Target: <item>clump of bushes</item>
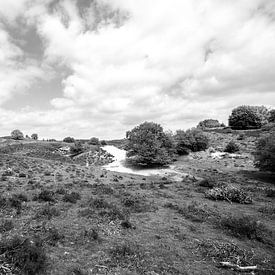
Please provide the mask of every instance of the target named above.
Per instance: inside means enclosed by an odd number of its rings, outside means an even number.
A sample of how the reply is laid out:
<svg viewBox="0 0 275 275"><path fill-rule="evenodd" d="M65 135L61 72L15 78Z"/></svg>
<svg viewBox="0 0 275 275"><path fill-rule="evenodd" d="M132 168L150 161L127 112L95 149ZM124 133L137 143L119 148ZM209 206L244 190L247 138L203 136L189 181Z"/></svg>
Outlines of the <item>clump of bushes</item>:
<svg viewBox="0 0 275 275"><path fill-rule="evenodd" d="M79 193L77 192L70 192L72 193L65 194L63 198L63 200L64 202L75 203L79 200L81 199L81 197Z"/></svg>
<svg viewBox="0 0 275 275"><path fill-rule="evenodd" d="M230 202L235 202L243 204L250 204L252 203L252 199L247 193L240 189L232 186L224 186L220 187L216 187L212 189L207 191L205 194L206 198L208 198L212 200L226 200Z"/></svg>
<svg viewBox="0 0 275 275"><path fill-rule="evenodd" d="M275 131L271 131L270 133L259 139L256 145L255 158L255 166L259 168L260 170L267 171L275 172Z"/></svg>
<svg viewBox="0 0 275 275"><path fill-rule="evenodd" d="M272 232L263 224L251 216L246 215L236 216L230 215L232 216L225 216L220 219L220 223L221 227L229 231L229 233L239 238L241 238L245 237L249 239L254 239L261 242L266 243L272 243Z"/></svg>
<svg viewBox="0 0 275 275"><path fill-rule="evenodd" d="M70 154L75 155L82 153L84 150L83 146L82 146L81 142L75 142L74 145L73 144L70 148Z"/></svg>
<svg viewBox="0 0 275 275"><path fill-rule="evenodd" d="M275 109L273 109L269 111L268 116L268 122L271 123L275 123Z"/></svg>
<svg viewBox="0 0 275 275"><path fill-rule="evenodd" d="M47 258L42 243L39 239L32 240L23 238L18 236L16 236L11 239L5 239L0 242L0 254L4 257L5 261L12 266L15 272L19 270L19 274L33 275L42 273L45 269L47 264Z"/></svg>
<svg viewBox="0 0 275 275"><path fill-rule="evenodd" d="M16 129L12 131L11 134L11 138L15 140L22 140L24 139L24 135L23 134L20 130Z"/></svg>
<svg viewBox="0 0 275 275"><path fill-rule="evenodd" d="M65 137L63 140L63 142L70 143L74 143L75 141L76 140L72 137Z"/></svg>
<svg viewBox="0 0 275 275"><path fill-rule="evenodd" d="M48 204L44 206L36 213L36 218L40 218L45 217L49 220L53 218L53 217L60 216L61 213L60 210L55 207Z"/></svg>
<svg viewBox="0 0 275 275"><path fill-rule="evenodd" d="M209 144L209 140L207 136L201 130L194 128L186 131L180 130L176 131L176 135L174 137L176 145L176 150L179 155L183 155L188 154L191 152L195 152L204 150L208 148Z"/></svg>
<svg viewBox="0 0 275 275"><path fill-rule="evenodd" d="M53 192L49 190L42 190L38 195L33 198L33 200L35 200L47 202L53 202L55 201L54 196L54 192Z"/></svg>
<svg viewBox="0 0 275 275"><path fill-rule="evenodd" d="M218 120L214 119L206 119L204 120L199 122L199 125L198 123L197 128L203 129L208 128L214 128L223 127L223 124L220 124Z"/></svg>
<svg viewBox="0 0 275 275"><path fill-rule="evenodd" d="M142 166L163 166L168 164L173 161L174 155L174 145L171 136L163 131L161 125L151 122L144 122L130 131L126 132L127 143L125 147L127 152L128 163L135 165Z"/></svg>
<svg viewBox="0 0 275 275"><path fill-rule="evenodd" d="M229 118L229 126L233 129L245 130L248 129L255 129L260 128L265 124L268 122L268 113L269 113L267 108L263 106L248 106L244 105L242 106L236 107L236 108L232 110L232 112Z"/></svg>
<svg viewBox="0 0 275 275"><path fill-rule="evenodd" d="M226 152L230 153L234 153L239 151L239 147L232 139L226 146L224 150Z"/></svg>
<svg viewBox="0 0 275 275"><path fill-rule="evenodd" d="M92 137L89 141L88 143L91 145L100 145L100 142L98 138L94 137Z"/></svg>

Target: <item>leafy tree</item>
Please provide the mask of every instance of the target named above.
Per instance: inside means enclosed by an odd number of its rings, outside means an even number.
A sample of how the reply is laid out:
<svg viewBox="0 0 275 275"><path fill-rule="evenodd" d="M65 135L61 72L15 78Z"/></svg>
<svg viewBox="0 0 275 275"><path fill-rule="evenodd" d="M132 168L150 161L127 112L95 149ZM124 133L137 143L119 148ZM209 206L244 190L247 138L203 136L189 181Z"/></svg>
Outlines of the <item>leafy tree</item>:
<svg viewBox="0 0 275 275"><path fill-rule="evenodd" d="M63 140L63 142L72 143L76 142L75 141L73 137L65 137Z"/></svg>
<svg viewBox="0 0 275 275"><path fill-rule="evenodd" d="M214 119L206 119L200 122L199 123L197 126L197 128L203 129L206 128L214 128L221 127L221 125L218 120Z"/></svg>
<svg viewBox="0 0 275 275"><path fill-rule="evenodd" d="M38 140L38 134L37 133L33 133L31 136L32 139L34 140Z"/></svg>
<svg viewBox="0 0 275 275"><path fill-rule="evenodd" d="M244 106L235 107L237 108L233 109L231 114L229 118L229 126L233 128L234 129L239 129L243 130L250 129L255 129L260 128L268 122L267 120L268 116L268 110L266 107L262 106L250 106L242 105Z"/></svg>
<svg viewBox="0 0 275 275"><path fill-rule="evenodd" d="M192 151L195 152L204 150L208 148L209 144L209 140L207 136L199 129L194 128L186 131L182 130L180 130L176 131L176 133L174 137L176 144L176 150L179 155L183 155L187 154Z"/></svg>
<svg viewBox="0 0 275 275"><path fill-rule="evenodd" d="M271 123L275 123L275 109L273 109L269 111L268 116L268 122Z"/></svg>
<svg viewBox="0 0 275 275"><path fill-rule="evenodd" d="M102 146L108 145L106 144L108 143L104 140L103 140L100 142Z"/></svg>
<svg viewBox="0 0 275 275"><path fill-rule="evenodd" d="M165 133L160 125L153 122L144 122L126 133L127 145L126 143L127 156L128 160L133 164L137 165L152 166L161 166L169 164L172 160L174 156L174 148L172 139Z"/></svg>
<svg viewBox="0 0 275 275"><path fill-rule="evenodd" d="M22 140L24 139L24 135L23 134L20 130L16 129L17 130L13 130L11 133L11 138L17 140Z"/></svg>
<svg viewBox="0 0 275 275"><path fill-rule="evenodd" d="M95 137L93 137L89 140L89 144L94 145L100 145L99 139Z"/></svg>
<svg viewBox="0 0 275 275"><path fill-rule="evenodd" d="M255 166L259 168L261 170L275 172L275 132L274 130L269 133L263 137L259 139L256 145L255 158Z"/></svg>

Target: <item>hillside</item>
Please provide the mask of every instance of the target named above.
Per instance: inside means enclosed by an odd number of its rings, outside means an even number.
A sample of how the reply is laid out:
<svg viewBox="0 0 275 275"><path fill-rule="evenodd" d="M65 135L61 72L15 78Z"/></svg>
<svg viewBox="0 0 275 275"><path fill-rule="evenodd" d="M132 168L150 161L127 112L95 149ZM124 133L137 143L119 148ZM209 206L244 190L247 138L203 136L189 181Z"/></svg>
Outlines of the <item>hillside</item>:
<svg viewBox="0 0 275 275"><path fill-rule="evenodd" d="M167 177L133 175L107 171L96 165L87 166L85 161L78 162L54 153L61 143L16 143L0 147L0 209L1 213L0 226L0 274L20 274L33 263L32 269L42 270L44 274L121 274L239 274L238 266L258 266L254 274L272 274L275 268L274 255L275 210L274 206L275 182L274 174L260 172L254 168L252 152L255 144L256 137L247 135L240 141L237 134L208 132L211 141L210 148L204 152L192 153L177 160L174 165L187 175L176 182ZM233 139L240 145L240 152L235 155L226 154L217 158L213 153L223 149L228 142ZM23 264L21 258L29 253L40 260ZM236 265L230 269L221 267L221 262L229 262ZM20 237L15 248L9 241L16 236Z"/></svg>

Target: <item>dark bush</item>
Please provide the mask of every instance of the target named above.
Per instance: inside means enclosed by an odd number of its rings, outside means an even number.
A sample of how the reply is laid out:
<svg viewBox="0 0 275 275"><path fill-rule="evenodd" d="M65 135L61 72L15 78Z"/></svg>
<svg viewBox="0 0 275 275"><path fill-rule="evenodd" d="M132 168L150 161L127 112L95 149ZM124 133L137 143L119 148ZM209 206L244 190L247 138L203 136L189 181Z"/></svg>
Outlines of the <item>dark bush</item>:
<svg viewBox="0 0 275 275"><path fill-rule="evenodd" d="M92 137L89 141L88 143L91 145L100 145L99 139L95 137Z"/></svg>
<svg viewBox="0 0 275 275"><path fill-rule="evenodd" d="M42 190L38 195L34 197L34 200L42 201L47 202L53 202L55 201L54 196L54 192L49 190Z"/></svg>
<svg viewBox="0 0 275 275"><path fill-rule="evenodd" d="M83 146L82 146L81 142L75 142L74 145L73 144L70 148L70 154L75 155L82 153L84 150Z"/></svg>
<svg viewBox="0 0 275 275"><path fill-rule="evenodd" d="M236 107L236 108L232 110L232 112L229 118L229 126L233 129L241 129L239 130L254 129L261 128L262 126L268 122L268 111L266 107L262 106L247 106L243 105L243 106Z"/></svg>
<svg viewBox="0 0 275 275"><path fill-rule="evenodd" d="M195 128L186 131L180 130L176 131L176 135L174 137L176 144L176 150L179 155L184 155L190 153L191 151L194 152L201 151L207 149L209 145L209 140L207 136L200 130Z"/></svg>
<svg viewBox="0 0 275 275"><path fill-rule="evenodd" d="M81 199L81 197L79 193L77 192L70 192L72 193L65 194L63 198L63 200L64 202L75 203L79 200Z"/></svg>
<svg viewBox="0 0 275 275"><path fill-rule="evenodd" d="M243 215L241 216L225 216L221 218L219 222L222 227L223 228L227 230L233 235L240 238L245 237L249 239L254 239L264 243L271 243L272 241L272 232L268 229L267 229L265 225L258 221L253 218L252 216Z"/></svg>
<svg viewBox="0 0 275 275"><path fill-rule="evenodd" d="M103 140L100 142L102 146L108 145L106 144L108 143L104 140Z"/></svg>
<svg viewBox="0 0 275 275"><path fill-rule="evenodd" d="M271 131L270 133L259 139L256 145L255 158L255 166L259 168L260 170L267 171L275 172L275 131Z"/></svg>
<svg viewBox="0 0 275 275"><path fill-rule="evenodd" d="M44 206L36 213L36 218L40 218L45 217L49 220L53 218L54 217L59 216L61 214L60 210L53 206L50 206L49 204Z"/></svg>
<svg viewBox="0 0 275 275"><path fill-rule="evenodd" d="M149 166L161 166L169 164L173 160L174 154L174 146L171 138L168 134L164 133L163 128L158 124L151 122L144 122L144 123L127 132L126 134L127 142L126 146L127 154L128 161L132 164L136 165Z"/></svg>
<svg viewBox="0 0 275 275"><path fill-rule="evenodd" d="M239 147L232 139L226 146L224 150L224 152L230 153L234 153L238 151L239 151Z"/></svg>
<svg viewBox="0 0 275 275"><path fill-rule="evenodd" d="M14 225L12 220L8 219L3 219L1 220L0 221L0 233L3 233L9 231L14 228Z"/></svg>
<svg viewBox="0 0 275 275"><path fill-rule="evenodd" d="M31 275L35 275L44 272L47 262L46 255L41 241L37 239L33 240L28 239L24 239L18 236L16 236L11 239L5 239L0 242L0 253L4 258L6 262L12 265L14 269L19 269L20 273L19 274Z"/></svg>
<svg viewBox="0 0 275 275"><path fill-rule="evenodd" d="M206 119L204 120L199 122L199 125L198 123L197 128L203 129L208 128L214 128L221 127L221 125L218 120L214 119Z"/></svg>
<svg viewBox="0 0 275 275"><path fill-rule="evenodd" d="M64 235L59 232L57 228L53 227L50 227L47 231L46 235L45 240L49 245L54 246L60 241L63 239L64 239Z"/></svg>
<svg viewBox="0 0 275 275"><path fill-rule="evenodd" d="M268 122L271 123L275 123L275 109L273 109L269 111L268 116Z"/></svg>
<svg viewBox="0 0 275 275"><path fill-rule="evenodd" d="M13 130L11 133L11 138L15 140L22 140L24 139L24 135L23 134L20 130L16 129L17 130Z"/></svg>
<svg viewBox="0 0 275 275"><path fill-rule="evenodd" d="M63 140L63 142L70 143L74 143L75 141L76 140L72 137L65 137Z"/></svg>

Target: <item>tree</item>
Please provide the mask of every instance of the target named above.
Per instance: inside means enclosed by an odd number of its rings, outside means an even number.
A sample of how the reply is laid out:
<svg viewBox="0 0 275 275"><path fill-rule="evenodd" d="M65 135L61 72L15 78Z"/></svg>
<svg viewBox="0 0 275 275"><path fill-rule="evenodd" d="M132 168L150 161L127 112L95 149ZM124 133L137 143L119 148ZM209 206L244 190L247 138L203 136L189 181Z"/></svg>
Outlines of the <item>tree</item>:
<svg viewBox="0 0 275 275"><path fill-rule="evenodd" d="M100 145L99 139L95 137L93 137L89 140L89 144L92 145Z"/></svg>
<svg viewBox="0 0 275 275"><path fill-rule="evenodd" d="M182 130L180 130L176 131L176 133L174 137L176 144L176 150L179 155L183 155L188 154L192 151L193 152L201 151L207 149L209 145L209 140L207 136L199 129L194 128L186 131Z"/></svg>
<svg viewBox="0 0 275 275"><path fill-rule="evenodd" d="M158 124L151 122L144 122L126 133L127 145L126 143L127 156L128 160L133 164L137 165L152 166L161 166L169 164L172 160L174 156L174 148L172 139L164 132L162 127Z"/></svg>
<svg viewBox="0 0 275 275"><path fill-rule="evenodd" d="M76 142L75 141L73 137L65 137L63 140L63 142L72 143Z"/></svg>
<svg viewBox="0 0 275 275"><path fill-rule="evenodd" d="M34 133L31 135L32 140L33 139L34 140L38 140L38 134Z"/></svg>
<svg viewBox="0 0 275 275"><path fill-rule="evenodd" d="M206 128L214 128L221 127L221 125L218 120L214 119L206 119L204 120L199 122L199 125L198 123L197 128L203 129Z"/></svg>
<svg viewBox="0 0 275 275"><path fill-rule="evenodd" d="M275 123L275 109L273 109L269 111L268 116L268 122L271 123Z"/></svg>
<svg viewBox="0 0 275 275"><path fill-rule="evenodd" d="M275 172L275 130L272 130L272 131L263 137L259 139L256 145L255 158L255 166L259 168L260 170L267 171Z"/></svg>
<svg viewBox="0 0 275 275"><path fill-rule="evenodd" d="M13 130L11 133L11 138L17 140L22 140L24 139L24 135L23 134L20 130L16 129L17 130Z"/></svg>
<svg viewBox="0 0 275 275"><path fill-rule="evenodd" d="M268 110L266 107L262 106L250 106L242 105L244 106L235 107L237 108L233 109L231 114L229 117L229 126L233 128L234 129L246 130L247 129L256 129L260 128L268 122Z"/></svg>
<svg viewBox="0 0 275 275"><path fill-rule="evenodd" d="M99 143L103 146L107 145L107 142L104 140L103 140Z"/></svg>

